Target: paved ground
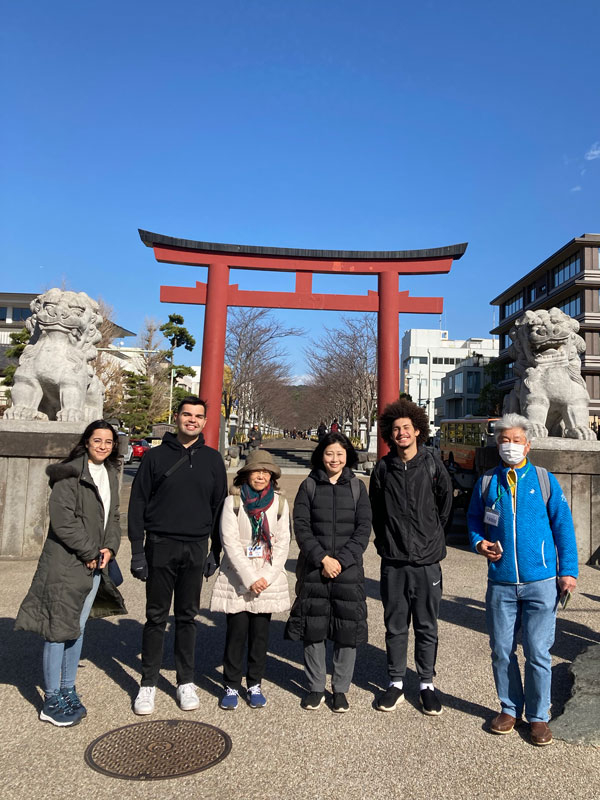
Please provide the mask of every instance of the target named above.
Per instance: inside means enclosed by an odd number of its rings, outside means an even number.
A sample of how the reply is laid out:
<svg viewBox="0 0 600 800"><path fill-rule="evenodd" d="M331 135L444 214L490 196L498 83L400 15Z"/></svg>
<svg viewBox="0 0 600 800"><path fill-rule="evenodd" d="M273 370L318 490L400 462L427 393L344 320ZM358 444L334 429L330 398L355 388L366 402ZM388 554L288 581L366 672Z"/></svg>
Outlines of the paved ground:
<svg viewBox="0 0 600 800"><path fill-rule="evenodd" d="M35 569L35 562L0 562L0 697L3 716L0 731L0 789L3 800L22 798L108 798L118 793L121 798L212 798L216 800L325 800L374 798L419 800L499 797L591 800L600 797L600 750L557 740L550 748L534 748L520 732L501 738L486 732L489 719L497 712L484 619L485 566L481 558L469 553L456 535L444 566L444 596L441 612L437 683L446 709L440 718L425 718L418 709L418 682L412 670L407 678L407 701L393 714L376 713L371 704L385 682L384 632L378 590L378 559L371 544L365 558L370 630L369 643L359 648L355 681L348 698L352 707L346 715L334 715L326 707L312 713L300 710L303 682L301 645L283 641L284 614L273 619L265 689L269 702L266 709L254 712L245 706L230 714L217 708L224 633L224 616L207 612L212 580L203 591L197 650L197 680L201 702L200 711L186 714L175 706L175 677L169 636L155 718L197 719L223 728L233 738L233 751L222 763L203 773L180 779L146 784L113 780L89 769L82 760L86 746L103 732L140 720L130 711L140 672L140 647L144 602L144 587L127 575L122 589L130 613L125 617L89 621L78 685L89 711L87 719L73 729L62 730L36 720L40 705L41 639L13 629L14 617ZM600 642L600 570L584 566L577 595L559 619L554 655L553 714L559 713L572 690L568 665L588 646ZM302 475L283 476L282 484L292 499ZM297 550L293 545L288 563L291 589ZM125 539L119 560L127 573L128 547Z"/></svg>

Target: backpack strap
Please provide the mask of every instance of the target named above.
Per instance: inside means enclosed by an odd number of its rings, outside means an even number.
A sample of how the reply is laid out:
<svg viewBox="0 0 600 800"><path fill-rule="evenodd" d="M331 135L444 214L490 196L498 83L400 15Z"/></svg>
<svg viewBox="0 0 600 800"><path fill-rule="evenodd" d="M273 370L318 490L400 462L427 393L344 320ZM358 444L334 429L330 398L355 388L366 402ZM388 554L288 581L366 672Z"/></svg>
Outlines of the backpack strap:
<svg viewBox="0 0 600 800"><path fill-rule="evenodd" d="M427 449L426 454L428 469L430 476L432 486L432 490L435 496L435 491L437 484L437 468L436 459L432 452Z"/></svg>
<svg viewBox="0 0 600 800"><path fill-rule="evenodd" d="M544 503L547 507L551 492L550 482L548 472L544 467L535 466L535 468L540 486Z"/></svg>
<svg viewBox="0 0 600 800"><path fill-rule="evenodd" d="M387 464L384 457L378 461L376 468L376 472L381 488L383 489L385 485L385 481L387 473Z"/></svg>
<svg viewBox="0 0 600 800"><path fill-rule="evenodd" d="M350 482L354 505L355 510L356 510L360 493L360 483L358 477L353 477Z"/></svg>
<svg viewBox="0 0 600 800"><path fill-rule="evenodd" d="M487 495L489 488L491 478L495 471L495 468L488 470L482 475L481 492L482 498L485 504L487 504Z"/></svg>
<svg viewBox="0 0 600 800"><path fill-rule="evenodd" d="M357 506L360 493L360 481L356 476L350 479L350 483L355 511ZM313 502L316 490L316 481L310 475L304 481L310 505Z"/></svg>
<svg viewBox="0 0 600 800"><path fill-rule="evenodd" d="M535 466L536 473L538 478L544 503L547 507L551 492L550 482L547 469L537 466ZM495 467L485 472L482 477L481 492L484 503L487 504L487 495L491 478L495 471Z"/></svg>

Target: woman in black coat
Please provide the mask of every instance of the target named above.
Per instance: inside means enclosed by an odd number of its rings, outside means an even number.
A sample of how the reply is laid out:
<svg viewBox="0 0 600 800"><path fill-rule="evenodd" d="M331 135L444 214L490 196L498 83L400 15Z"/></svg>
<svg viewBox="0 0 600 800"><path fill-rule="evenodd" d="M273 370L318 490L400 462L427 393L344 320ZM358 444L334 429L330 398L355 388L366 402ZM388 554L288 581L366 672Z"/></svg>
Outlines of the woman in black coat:
<svg viewBox="0 0 600 800"><path fill-rule="evenodd" d="M126 613L122 598L108 574L107 565L116 554L120 544L117 437L111 425L102 419L89 424L68 458L59 464L50 465L47 470L52 488L49 503L50 529L30 589L21 606L15 624L16 629L33 631L44 636L43 667L45 700L39 718L62 728L77 724L87 712L75 690L75 680L82 647L84 629L88 616L105 616L116 613Z"/></svg>
<svg viewBox="0 0 600 800"><path fill-rule="evenodd" d="M301 704L305 710L317 710L324 701L326 674L326 639L333 641L332 710L338 712L349 710L346 697L353 675L357 644L367 641L367 613L364 583L363 554L368 544L371 528L371 510L365 486L350 469L357 461L356 452L347 437L336 432L325 435L312 454L313 470L300 487L295 500L293 517L295 535L300 551L296 572L296 596L286 628L286 638L303 641L305 670L309 689Z"/></svg>

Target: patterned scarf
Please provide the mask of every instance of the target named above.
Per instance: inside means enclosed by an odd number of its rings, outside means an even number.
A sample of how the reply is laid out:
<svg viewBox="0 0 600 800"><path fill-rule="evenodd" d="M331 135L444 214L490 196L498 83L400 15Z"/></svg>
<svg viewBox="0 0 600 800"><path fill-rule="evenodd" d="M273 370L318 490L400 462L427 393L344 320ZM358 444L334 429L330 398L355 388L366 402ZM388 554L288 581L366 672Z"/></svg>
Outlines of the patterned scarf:
<svg viewBox="0 0 600 800"><path fill-rule="evenodd" d="M251 488L249 484L242 485L240 493L244 509L250 520L252 529L252 546L263 545L263 560L272 563L272 552L271 537L266 512L274 500L274 491L272 481L265 489L259 492Z"/></svg>

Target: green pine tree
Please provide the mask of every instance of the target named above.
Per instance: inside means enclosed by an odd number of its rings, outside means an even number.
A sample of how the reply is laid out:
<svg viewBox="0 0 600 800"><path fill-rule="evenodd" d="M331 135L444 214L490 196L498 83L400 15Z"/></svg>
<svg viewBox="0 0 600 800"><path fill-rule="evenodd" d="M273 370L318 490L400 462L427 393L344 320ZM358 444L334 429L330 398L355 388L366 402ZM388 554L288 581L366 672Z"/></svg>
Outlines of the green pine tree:
<svg viewBox="0 0 600 800"><path fill-rule="evenodd" d="M150 406L152 395L152 389L147 376L125 371L125 399L122 407L121 416L125 425L129 429L131 434L138 435L146 435L150 433L152 421L150 417Z"/></svg>
<svg viewBox="0 0 600 800"><path fill-rule="evenodd" d="M5 354L7 358L18 360L30 339L30 335L26 328L19 330L10 334L11 346L6 349ZM14 383L14 374L17 368L17 364L10 364L4 369L2 384L11 387Z"/></svg>

